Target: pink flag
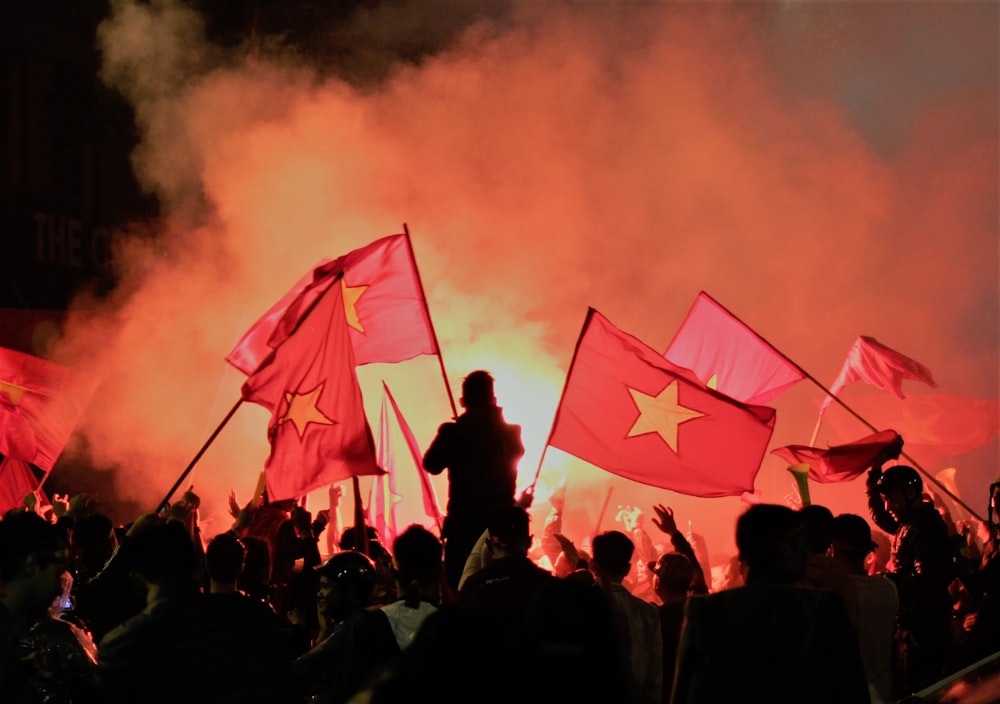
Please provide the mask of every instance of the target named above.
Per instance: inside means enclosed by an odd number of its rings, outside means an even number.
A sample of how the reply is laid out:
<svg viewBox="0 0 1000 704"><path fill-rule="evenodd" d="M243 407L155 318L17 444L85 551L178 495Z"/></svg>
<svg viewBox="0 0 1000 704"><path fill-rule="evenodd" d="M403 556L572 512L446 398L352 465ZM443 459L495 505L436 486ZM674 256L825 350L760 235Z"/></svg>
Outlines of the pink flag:
<svg viewBox="0 0 1000 704"><path fill-rule="evenodd" d="M383 474L376 462L373 438L365 415L360 387L357 380L340 287L335 279L320 296L314 298L312 310L289 310L286 316L297 315L294 321L283 319L277 323L283 334L279 344L243 385L243 399L268 407L273 412L268 429L271 451L265 466L267 490L271 500L298 498L313 490L353 476Z"/></svg>
<svg viewBox="0 0 1000 704"><path fill-rule="evenodd" d="M691 370L706 385L742 403L763 405L806 377L801 370L704 292L700 292L663 356L674 364Z"/></svg>
<svg viewBox="0 0 1000 704"><path fill-rule="evenodd" d="M438 527L439 533L442 526L442 517L436 495L427 472L422 470L422 453L419 445L408 423L402 414L396 401L388 387L383 380L383 388L386 397L389 401L398 425L407 445L412 463L420 482L423 510L425 516L427 520L427 527L432 525Z"/></svg>
<svg viewBox="0 0 1000 704"><path fill-rule="evenodd" d="M343 271L343 276L338 281L356 365L401 362L423 354L437 354L437 349L421 285L407 234L398 234L382 238L331 261L325 261L301 279L250 328L225 359L248 376L252 374L274 348L278 347L299 318Z"/></svg>
<svg viewBox="0 0 1000 704"><path fill-rule="evenodd" d="M383 395L376 441L377 451L376 460L387 473L375 478L369 503L369 525L373 525L384 544L391 546L398 532L395 508L396 503L401 497L397 494L395 465L390 447L390 432L388 410L385 395Z"/></svg>
<svg viewBox="0 0 1000 704"><path fill-rule="evenodd" d="M832 483L852 480L866 471L878 455L896 441L899 436L894 430L884 430L844 445L834 446L824 449L800 445L791 445L775 449L770 452L786 460L789 464L806 463L810 465L809 478L820 483Z"/></svg>
<svg viewBox="0 0 1000 704"><path fill-rule="evenodd" d="M559 404L549 444L608 471L641 483L700 497L730 496L751 490L773 429L775 413L772 408L745 405L704 386L687 370L670 363L650 347L617 328L597 311L590 310L583 328Z"/></svg>
<svg viewBox="0 0 1000 704"><path fill-rule="evenodd" d="M68 367L10 349L0 348L0 454L29 463L47 472L51 470L71 435L97 385L97 378Z"/></svg>
<svg viewBox="0 0 1000 704"><path fill-rule="evenodd" d="M918 362L880 343L872 337L860 336L855 342L849 351L840 372L829 389L835 397L849 384L860 379L884 391L891 391L900 399L905 398L901 388L903 379L921 381L935 388L937 387L930 370ZM821 404L821 415L834 399L828 395Z"/></svg>

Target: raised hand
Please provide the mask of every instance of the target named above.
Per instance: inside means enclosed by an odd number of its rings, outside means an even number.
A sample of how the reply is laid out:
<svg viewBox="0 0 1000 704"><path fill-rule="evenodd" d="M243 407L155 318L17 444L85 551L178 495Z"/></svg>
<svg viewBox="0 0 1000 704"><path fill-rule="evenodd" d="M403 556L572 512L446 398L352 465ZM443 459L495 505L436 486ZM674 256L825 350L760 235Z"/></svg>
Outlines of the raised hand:
<svg viewBox="0 0 1000 704"><path fill-rule="evenodd" d="M661 505L654 505L654 510L658 517L652 519L653 523L664 533L672 536L679 532L675 521L672 508Z"/></svg>

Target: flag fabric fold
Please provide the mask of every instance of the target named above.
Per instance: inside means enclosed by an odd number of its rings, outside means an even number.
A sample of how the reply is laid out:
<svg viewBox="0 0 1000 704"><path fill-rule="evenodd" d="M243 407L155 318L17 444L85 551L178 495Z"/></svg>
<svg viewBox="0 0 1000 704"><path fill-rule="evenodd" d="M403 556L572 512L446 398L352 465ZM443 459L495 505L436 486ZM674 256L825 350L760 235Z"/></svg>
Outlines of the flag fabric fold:
<svg viewBox="0 0 1000 704"><path fill-rule="evenodd" d="M646 484L694 496L707 497L738 495L751 490L773 430L775 411L768 407L745 405L703 385L689 370L677 366L634 337L620 330L593 308L588 313L564 387L549 444L612 473Z"/></svg>
<svg viewBox="0 0 1000 704"><path fill-rule="evenodd" d="M280 342L243 385L243 400L260 404L272 411L268 429L271 451L265 465L266 484L270 500L298 498L313 490L353 476L383 474L376 461L373 437L365 415L361 391L357 378L341 290L335 279L304 309L290 307L276 328L282 331Z"/></svg>
<svg viewBox="0 0 1000 704"><path fill-rule="evenodd" d="M298 282L255 322L226 357L226 361L247 375L251 375L273 350L277 348L302 316L331 285L339 286L356 365L402 362L424 354L437 354L437 348L412 251L406 233L384 237L335 259L322 262Z"/></svg>
<svg viewBox="0 0 1000 704"><path fill-rule="evenodd" d="M741 321L704 292L700 292L663 356L672 363L690 370L706 385L745 404L765 404L806 377L803 372Z"/></svg>
<svg viewBox="0 0 1000 704"><path fill-rule="evenodd" d="M791 445L774 449L771 452L785 460L790 464L805 463L809 465L809 478L820 483L834 483L852 480L865 472L880 453L894 443L899 436L895 430L883 430L847 444L834 446L825 449L801 445Z"/></svg>
<svg viewBox="0 0 1000 704"><path fill-rule="evenodd" d="M901 399L905 398L902 389L903 379L921 381L932 387L937 387L930 370L918 362L886 346L869 336L860 336L852 346L838 375L829 389L833 396L837 396L846 386L857 380L862 380L884 391L890 391ZM821 404L821 415L834 399L829 394Z"/></svg>
<svg viewBox="0 0 1000 704"><path fill-rule="evenodd" d="M51 470L63 450L97 386L97 378L72 368L27 354L0 347L0 455L29 463L47 472Z"/></svg>

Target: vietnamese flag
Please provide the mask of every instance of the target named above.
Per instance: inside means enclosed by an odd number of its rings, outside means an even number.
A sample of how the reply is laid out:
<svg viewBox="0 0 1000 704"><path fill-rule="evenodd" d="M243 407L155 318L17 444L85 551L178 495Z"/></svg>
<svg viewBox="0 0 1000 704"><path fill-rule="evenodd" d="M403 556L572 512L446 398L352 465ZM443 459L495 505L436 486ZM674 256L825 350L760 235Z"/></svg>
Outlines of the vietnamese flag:
<svg viewBox="0 0 1000 704"><path fill-rule="evenodd" d="M334 279L319 296L313 297L311 309L288 310L302 316L293 321L286 319L277 323L285 338L243 385L243 399L265 406L273 412L268 428L271 451L265 465L265 477L269 498L276 500L301 497L313 490L353 476L383 474L376 462L373 438L365 415L360 387L357 379L339 280Z"/></svg>
<svg viewBox="0 0 1000 704"><path fill-rule="evenodd" d="M738 495L751 490L773 430L775 411L771 408L745 405L703 385L689 371L671 363L647 345L615 327L597 311L590 309L569 371L548 444L613 473L641 483L699 497Z"/></svg>
<svg viewBox="0 0 1000 704"><path fill-rule="evenodd" d="M830 387L830 394L823 400L820 411L821 415L843 388L855 381L860 379L884 391L890 391L901 399L905 398L901 388L903 379L921 381L932 387L937 387L930 370L918 362L886 346L869 336L860 336L852 346L837 377Z"/></svg>
<svg viewBox="0 0 1000 704"><path fill-rule="evenodd" d="M702 290L697 296L685 319L663 356L674 364L690 370L705 384L743 403L752 404L766 403L806 377L805 373Z"/></svg>
<svg viewBox="0 0 1000 704"><path fill-rule="evenodd" d="M809 478L820 483L832 483L852 480L865 472L881 452L898 440L899 436L895 430L885 430L870 435L853 442L824 449L801 445L791 445L772 450L772 454L776 454L791 464L806 463L810 465Z"/></svg>
<svg viewBox="0 0 1000 704"><path fill-rule="evenodd" d="M398 234L382 238L333 260L325 260L300 280L249 329L225 359L246 375L251 375L288 333L282 326L292 325L337 278L354 353L355 364L394 363L438 352L408 235Z"/></svg>
<svg viewBox="0 0 1000 704"><path fill-rule="evenodd" d="M47 472L51 470L71 435L97 385L97 378L78 370L24 353L0 347L0 455L29 463Z"/></svg>

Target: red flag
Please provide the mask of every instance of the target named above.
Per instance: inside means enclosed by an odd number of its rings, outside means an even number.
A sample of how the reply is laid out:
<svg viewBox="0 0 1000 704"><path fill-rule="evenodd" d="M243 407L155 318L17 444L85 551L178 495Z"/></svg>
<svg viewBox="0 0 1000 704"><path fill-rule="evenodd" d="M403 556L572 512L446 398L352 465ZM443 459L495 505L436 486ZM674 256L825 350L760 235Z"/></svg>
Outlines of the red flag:
<svg viewBox="0 0 1000 704"><path fill-rule="evenodd" d="M64 448L97 385L97 378L68 367L30 355L0 347L0 454L32 464L46 471L50 471Z"/></svg>
<svg viewBox="0 0 1000 704"><path fill-rule="evenodd" d="M700 292L663 356L674 364L691 370L704 384L745 404L764 404L805 378L803 372L752 330L704 292Z"/></svg>
<svg viewBox="0 0 1000 704"><path fill-rule="evenodd" d="M937 387L930 370L918 362L880 343L872 337L860 336L849 351L840 372L830 388L833 395L839 395L840 391L852 382L860 379L884 391L891 391L900 399L905 398L902 389L902 380L907 379L921 381L935 388ZM821 404L821 415L833 400L831 396L827 396Z"/></svg>
<svg viewBox="0 0 1000 704"><path fill-rule="evenodd" d="M408 423L402 414L396 401L387 385L383 381L383 386L386 397L389 401L399 427L409 450L411 460L420 484L424 514L428 521L425 527L436 526L440 530L442 526L442 517L436 495L427 472L422 470L422 453L419 445Z"/></svg>
<svg viewBox="0 0 1000 704"><path fill-rule="evenodd" d="M9 510L21 507L25 496L35 491L40 485L41 477L37 476L28 463L9 456L0 459L0 517Z"/></svg>
<svg viewBox="0 0 1000 704"><path fill-rule="evenodd" d="M288 320L279 321L279 327L286 332L284 339L243 386L243 398L273 410L267 431L272 450L264 468L270 500L298 498L313 490L353 476L382 474L375 460L373 437L365 416L361 392L356 375L340 287L334 282L326 287L326 293L314 299L313 310L293 311L301 316L295 329Z"/></svg>
<svg viewBox="0 0 1000 704"><path fill-rule="evenodd" d="M339 282L356 365L401 362L420 355L438 353L418 274L407 235L399 234L382 238L331 261L325 261L300 280L251 327L225 359L249 376L289 332L283 326L293 325L342 271L344 275Z"/></svg>
<svg viewBox="0 0 1000 704"><path fill-rule="evenodd" d="M619 330L598 312L591 309L583 328L563 392L549 444L615 474L652 486L700 497L738 495L751 489L773 429L775 410L766 407L744 405L702 385L688 370L675 366L639 340Z"/></svg>
<svg viewBox="0 0 1000 704"><path fill-rule="evenodd" d="M865 472L880 453L896 441L899 436L894 430L884 430L844 445L832 446L826 449L811 447L803 445L791 445L775 449L771 452L786 460L789 464L806 463L810 465L809 478L820 483L832 483L852 480Z"/></svg>
<svg viewBox="0 0 1000 704"><path fill-rule="evenodd" d="M401 498L397 493L395 468L390 445L390 433L388 412L385 393L381 403L378 431L376 440L377 448L377 462L387 473L376 478L372 488L372 495L369 501L369 524L375 526L377 532L384 544L391 545L398 533L395 508L396 502Z"/></svg>
<svg viewBox="0 0 1000 704"><path fill-rule="evenodd" d="M983 447L995 439L1000 429L1000 405L996 399L985 399L946 394L910 395L904 400L884 394L870 394L852 398L851 406L861 416L877 427L892 427L904 438L904 451L923 465L930 466ZM837 438L844 438L857 431L857 420L845 412L837 412L836 408L827 412L826 419L831 435Z"/></svg>

